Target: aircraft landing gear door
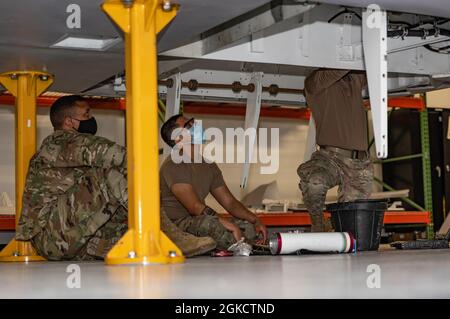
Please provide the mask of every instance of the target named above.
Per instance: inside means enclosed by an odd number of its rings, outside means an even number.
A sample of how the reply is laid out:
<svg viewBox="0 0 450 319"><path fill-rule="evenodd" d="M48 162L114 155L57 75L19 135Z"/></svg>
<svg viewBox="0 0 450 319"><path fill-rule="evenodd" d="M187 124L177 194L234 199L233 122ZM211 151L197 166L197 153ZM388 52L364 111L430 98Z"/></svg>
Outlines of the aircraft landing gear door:
<svg viewBox="0 0 450 319"><path fill-rule="evenodd" d="M263 76L263 72L256 72L252 74L251 82L255 87L254 91L248 93L246 108L245 123L245 132L249 132L249 141L248 145L245 141L246 134L244 135L245 161L243 165L243 169L241 179L240 187L244 189L247 185L250 167L254 153L255 145L257 141L257 132L260 113L261 105L262 83Z"/></svg>
<svg viewBox="0 0 450 319"><path fill-rule="evenodd" d="M165 117L165 122L172 116L180 113L181 89L181 73L177 73L170 78L172 81L172 85L167 88L166 102ZM168 156L171 152L171 147L165 144L163 151L164 157Z"/></svg>
<svg viewBox="0 0 450 319"><path fill-rule="evenodd" d="M387 17L386 12L376 5L369 5L367 9L363 11L362 22L364 58L367 76L371 107L375 140L376 152L378 158L386 158L388 154L387 139L387 78Z"/></svg>

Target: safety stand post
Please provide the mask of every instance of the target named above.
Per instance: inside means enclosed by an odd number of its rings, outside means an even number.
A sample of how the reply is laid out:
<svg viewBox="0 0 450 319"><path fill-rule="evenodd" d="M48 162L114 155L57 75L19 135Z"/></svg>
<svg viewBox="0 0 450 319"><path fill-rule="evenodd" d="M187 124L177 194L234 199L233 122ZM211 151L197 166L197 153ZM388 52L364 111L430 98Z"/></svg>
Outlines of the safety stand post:
<svg viewBox="0 0 450 319"><path fill-rule="evenodd" d="M48 88L53 82L53 76L45 72L25 71L14 71L0 74L0 83L16 98L15 133L15 201L16 229L21 214L22 204L22 198L30 159L36 151L36 98ZM17 262L44 261L45 259L37 254L29 241L17 241L14 239L0 252L0 262Z"/></svg>
<svg viewBox="0 0 450 319"><path fill-rule="evenodd" d="M185 261L181 251L160 229L160 212L158 134L157 57L156 34L175 17L178 9L176 5L172 5L169 1L147 0L106 0L101 7L125 34L126 104L128 178L128 222L129 230L110 251L105 260L107 264L154 264L179 263Z"/></svg>

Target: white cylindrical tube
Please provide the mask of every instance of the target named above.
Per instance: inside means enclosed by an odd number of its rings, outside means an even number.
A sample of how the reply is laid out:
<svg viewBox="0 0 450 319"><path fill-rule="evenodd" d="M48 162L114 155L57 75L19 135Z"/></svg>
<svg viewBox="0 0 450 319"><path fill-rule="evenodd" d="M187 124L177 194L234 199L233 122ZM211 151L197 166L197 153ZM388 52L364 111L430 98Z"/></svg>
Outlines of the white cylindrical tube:
<svg viewBox="0 0 450 319"><path fill-rule="evenodd" d="M275 233L271 238L269 242L271 252L273 255L278 254L290 254L302 250L306 250L316 252L337 252L341 253L352 252L355 246L353 237L351 234L344 232L332 232L328 233Z"/></svg>

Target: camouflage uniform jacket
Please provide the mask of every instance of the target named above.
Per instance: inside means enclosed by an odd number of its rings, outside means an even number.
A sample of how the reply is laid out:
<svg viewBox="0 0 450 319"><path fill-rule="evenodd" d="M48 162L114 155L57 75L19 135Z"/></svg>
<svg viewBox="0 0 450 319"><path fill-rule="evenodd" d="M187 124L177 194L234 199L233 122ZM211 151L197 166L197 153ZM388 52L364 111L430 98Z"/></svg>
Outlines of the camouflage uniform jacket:
<svg viewBox="0 0 450 319"><path fill-rule="evenodd" d="M50 212L56 208L62 214L70 215L74 214L80 218L84 215L88 218L90 213L105 206L109 199L108 190L95 181L101 180L97 173L114 167L126 176L127 165L125 148L105 138L88 134L81 134L75 131L63 130L57 130L45 139L36 154L31 158L24 191L22 212L16 232L16 240L29 240L41 231L49 221ZM100 193L101 196L93 197L93 193ZM74 225L80 220L73 220ZM101 186L96 188L96 184Z"/></svg>

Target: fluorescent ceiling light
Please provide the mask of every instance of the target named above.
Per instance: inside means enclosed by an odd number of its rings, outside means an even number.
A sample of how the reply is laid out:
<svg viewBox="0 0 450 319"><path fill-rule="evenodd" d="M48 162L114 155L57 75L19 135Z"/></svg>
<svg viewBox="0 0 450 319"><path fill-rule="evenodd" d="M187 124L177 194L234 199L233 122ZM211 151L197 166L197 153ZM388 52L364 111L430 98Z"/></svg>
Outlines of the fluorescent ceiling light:
<svg viewBox="0 0 450 319"><path fill-rule="evenodd" d="M68 36L64 36L63 38L59 40L54 44L49 47L56 48L81 49L88 50L104 51L105 50L119 42L121 40L119 37L115 38L99 38L101 37L93 38Z"/></svg>

